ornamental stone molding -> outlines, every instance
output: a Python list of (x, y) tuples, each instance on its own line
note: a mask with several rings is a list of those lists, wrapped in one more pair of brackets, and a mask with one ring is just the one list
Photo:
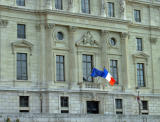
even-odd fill
[(147, 63), (148, 61), (149, 55), (145, 54), (147, 53), (140, 52), (132, 55), (134, 63), (136, 63), (136, 60), (139, 59), (144, 59)]
[(121, 39), (124, 40), (128, 37), (129, 39), (129, 33), (123, 32), (121, 34)]
[(8, 20), (0, 20), (0, 27), (6, 27), (8, 24)]
[(150, 41), (151, 43), (156, 44), (157, 40), (157, 38), (153, 37), (151, 37)]
[(28, 48), (30, 51), (30, 53), (32, 56), (33, 44), (25, 40), (21, 40), (19, 41), (13, 42), (11, 43), (12, 51), (13, 55), (15, 53), (15, 49), (18, 48)]
[(54, 29), (55, 25), (56, 24), (51, 23), (47, 23), (46, 25), (45, 23), (45, 29), (51, 29), (49, 30)]
[(72, 32), (77, 32), (75, 31), (79, 28), (78, 27), (74, 26), (69, 26), (69, 31)]
[(82, 37), (82, 39), (77, 42), (76, 45), (77, 46), (91, 47), (98, 47), (99, 45), (97, 41), (93, 38), (93, 36), (90, 31), (86, 32)]

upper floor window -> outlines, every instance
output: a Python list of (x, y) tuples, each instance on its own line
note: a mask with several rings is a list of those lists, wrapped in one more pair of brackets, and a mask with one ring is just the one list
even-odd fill
[(64, 63), (64, 56), (60, 55), (57, 55), (56, 58), (56, 80), (59, 81), (64, 81), (65, 79), (65, 75), (64, 70), (65, 72)]
[(99, 112), (99, 101), (87, 101), (87, 113), (92, 114), (98, 114)]
[(90, 13), (90, 0), (81, 0), (81, 9), (83, 13)]
[(118, 84), (118, 61), (116, 60), (110, 60), (110, 72), (113, 77), (116, 81), (116, 84)]
[(141, 22), (141, 11), (140, 10), (136, 10), (135, 8), (134, 13), (134, 18), (136, 22)]
[(28, 80), (27, 67), (27, 53), (17, 53), (17, 80)]
[(83, 81), (91, 81), (92, 83), (93, 79), (90, 75), (93, 67), (93, 64), (92, 57), (93, 59), (92, 55), (86, 55), (84, 54), (82, 58), (84, 59), (82, 59), (83, 61)]
[(137, 49), (138, 51), (142, 51), (142, 38), (136, 38), (137, 42)]
[(137, 63), (137, 77), (138, 87), (145, 87), (145, 79), (144, 76), (145, 78), (144, 73), (144, 64), (142, 63)]
[(114, 13), (115, 13), (114, 10), (114, 3), (110, 2), (108, 2), (108, 16), (110, 17), (114, 17), (115, 16)]
[(116, 114), (123, 114), (123, 110), (122, 99), (115, 99), (116, 107)]
[(25, 33), (26, 29), (25, 31), (25, 25), (23, 24), (18, 24), (17, 27), (17, 38), (20, 38), (25, 39), (26, 37), (26, 31)]
[(19, 6), (25, 6), (25, 0), (16, 0), (16, 4)]
[(55, 0), (55, 8), (58, 9), (62, 10), (63, 8), (63, 1), (61, 0)]

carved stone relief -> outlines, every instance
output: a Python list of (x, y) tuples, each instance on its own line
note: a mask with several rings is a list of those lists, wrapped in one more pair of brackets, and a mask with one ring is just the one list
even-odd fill
[(85, 46), (94, 47), (98, 47), (99, 45), (97, 41), (93, 38), (93, 36), (89, 30), (88, 32), (83, 35), (81, 40), (80, 40), (75, 44), (78, 46)]
[(8, 20), (0, 20), (0, 27), (6, 27), (8, 24)]

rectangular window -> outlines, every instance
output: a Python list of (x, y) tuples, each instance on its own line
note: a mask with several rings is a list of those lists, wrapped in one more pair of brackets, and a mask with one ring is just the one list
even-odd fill
[(115, 99), (116, 107), (116, 114), (123, 114), (123, 110), (122, 99)]
[(60, 55), (57, 55), (56, 58), (56, 80), (59, 81), (65, 81), (65, 75), (64, 70), (65, 72), (64, 63), (64, 56)]
[(19, 100), (20, 105), (18, 106), (23, 107), (29, 107), (29, 96), (20, 96), (20, 100), (19, 98), (20, 102)]
[(135, 8), (134, 13), (134, 18), (136, 22), (141, 22), (141, 14), (140, 10), (136, 10)]
[(90, 76), (93, 66), (92, 55), (86, 55), (84, 54), (82, 58), (84, 59), (82, 59), (83, 61), (83, 81), (88, 81), (93, 82), (93, 78)]
[(118, 61), (116, 60), (110, 60), (110, 72), (112, 76), (116, 81), (116, 84), (118, 84)]
[(25, 25), (23, 24), (18, 24), (17, 27), (17, 38), (25, 39), (26, 37), (26, 31), (25, 33), (26, 29), (25, 31)]
[(27, 53), (17, 53), (17, 80), (28, 80), (27, 69)]
[(61, 107), (68, 107), (69, 106), (68, 103), (69, 99), (68, 101), (68, 97), (61, 97)]
[(61, 113), (69, 113), (69, 98), (65, 96), (63, 96), (60, 98), (61, 106)]
[(148, 101), (143, 101), (145, 100), (141, 101), (142, 103), (142, 109), (141, 113), (144, 115), (148, 115), (149, 111), (148, 113)]
[(89, 15), (90, 11), (90, 0), (81, 0), (81, 8), (83, 13), (88, 13)]
[(137, 77), (138, 87), (145, 87), (145, 83), (144, 70), (144, 64), (142, 63), (137, 63)]
[(25, 0), (16, 0), (17, 7), (18, 6), (25, 6)]
[(142, 38), (136, 38), (137, 42), (137, 49), (138, 51), (142, 51)]
[(87, 113), (90, 114), (99, 114), (99, 101), (87, 101)]
[(110, 17), (114, 17), (115, 16), (114, 13), (114, 3), (110, 2), (108, 2), (108, 16)]
[(62, 10), (63, 8), (63, 4), (62, 0), (55, 0), (55, 8), (58, 9)]

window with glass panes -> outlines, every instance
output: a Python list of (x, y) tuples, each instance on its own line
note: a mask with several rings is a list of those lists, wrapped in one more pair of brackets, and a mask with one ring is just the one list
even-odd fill
[(87, 101), (86, 105), (87, 103), (87, 113), (90, 114), (99, 114), (99, 101)]
[(23, 24), (18, 24), (17, 27), (17, 38), (20, 38), (25, 39), (26, 37), (26, 31), (25, 33), (26, 29), (25, 31), (25, 25)]
[(16, 4), (19, 6), (25, 6), (25, 0), (16, 0)]
[(110, 60), (110, 72), (113, 78), (115, 79), (116, 83), (114, 84), (116, 84), (120, 83), (118, 81), (118, 61), (116, 60)]
[(83, 13), (90, 13), (90, 0), (81, 0), (81, 8)]
[(144, 72), (144, 64), (142, 63), (137, 63), (137, 77), (138, 87), (145, 87), (145, 83)]
[(141, 22), (141, 14), (140, 10), (136, 10), (135, 8), (134, 13), (134, 18), (136, 22)]
[(116, 107), (116, 114), (123, 114), (123, 110), (122, 99), (115, 99)]
[(17, 53), (17, 80), (28, 80), (27, 69), (27, 53)]
[(110, 2), (108, 2), (108, 16), (110, 17), (114, 17), (115, 16), (114, 13), (114, 3)]
[(88, 81), (92, 82), (93, 80), (94, 79), (90, 76), (93, 66), (93, 59), (92, 55), (86, 55), (84, 54), (82, 58), (83, 62), (83, 81)]
[(61, 107), (68, 107), (69, 106), (68, 102), (68, 100), (69, 102), (68, 97), (63, 96), (62, 98), (61, 96)]
[(142, 103), (142, 110), (148, 110), (148, 101), (141, 101)]
[(55, 0), (55, 8), (58, 9), (62, 10), (63, 8), (63, 3), (62, 2), (64, 1), (60, 0)]
[(29, 107), (29, 96), (21, 96), (20, 95), (19, 100), (20, 105), (18, 106), (23, 107)]
[(142, 51), (142, 38), (136, 38), (137, 42), (137, 49), (138, 51)]
[(65, 81), (65, 75), (64, 70), (65, 72), (64, 65), (64, 56), (60, 55), (57, 55), (56, 58), (56, 80), (59, 81)]

